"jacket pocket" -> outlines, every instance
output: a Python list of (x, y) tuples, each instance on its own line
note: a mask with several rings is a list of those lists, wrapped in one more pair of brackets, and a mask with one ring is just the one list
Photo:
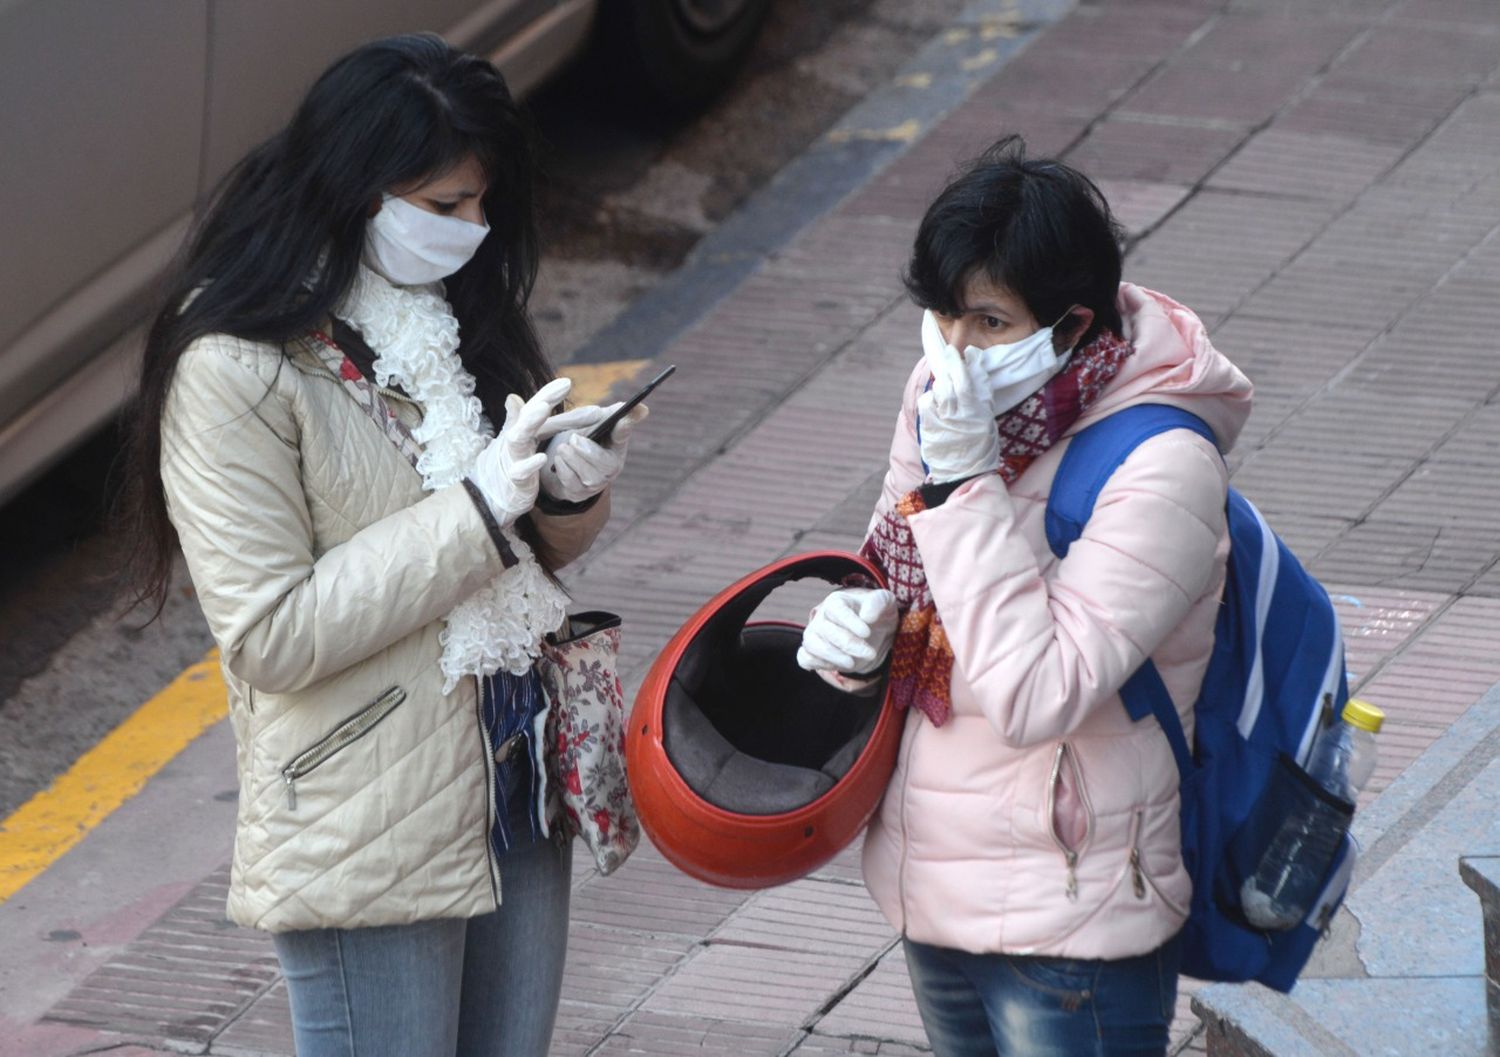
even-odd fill
[(1079, 858), (1087, 846), (1093, 830), (1093, 818), (1083, 774), (1076, 751), (1068, 742), (1060, 742), (1056, 748), (1050, 774), (1046, 807), (1048, 831), (1063, 857), (1066, 869), (1065, 894), (1070, 903), (1078, 900), (1077, 869)]
[(1132, 816), (1129, 859), (1130, 880), (1134, 897), (1139, 900), (1147, 899), (1148, 890), (1167, 908), (1176, 915), (1185, 919), (1188, 912), (1186, 907), (1180, 905), (1166, 896), (1145, 868), (1140, 846), (1144, 825), (1144, 809), (1137, 809)]
[(407, 691), (396, 685), (385, 691), (372, 702), (344, 721), (313, 745), (300, 753), (280, 770), (287, 790), (288, 809), (295, 811), (297, 805), (295, 783), (369, 732), (405, 700)]

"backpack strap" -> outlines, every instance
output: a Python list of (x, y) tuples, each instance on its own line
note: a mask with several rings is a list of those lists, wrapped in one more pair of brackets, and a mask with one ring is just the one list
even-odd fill
[[(1172, 429), (1188, 429), (1218, 447), (1212, 429), (1195, 414), (1167, 405), (1143, 404), (1123, 409), (1090, 426), (1071, 438), (1050, 489), (1045, 516), (1045, 528), (1049, 547), (1060, 560), (1065, 557), (1072, 543), (1080, 537), (1098, 498), (1111, 476), (1145, 440)], [(1120, 695), (1131, 718), (1136, 722), (1153, 715), (1167, 738), (1184, 779), (1192, 772), (1193, 757), (1174, 704), (1153, 662), (1148, 658), (1120, 689)]]
[(1128, 715), (1137, 722), (1149, 715), (1155, 717), (1171, 748), (1183, 780), (1193, 773), (1194, 758), (1179, 716), (1168, 691), (1153, 661), (1148, 658), (1123, 684), (1119, 692)]
[(1049, 547), (1059, 559), (1065, 557), (1071, 544), (1079, 538), (1092, 513), (1099, 495), (1112, 475), (1145, 440), (1173, 429), (1187, 429), (1201, 436), (1217, 449), (1217, 443), (1211, 428), (1196, 415), (1178, 408), (1160, 404), (1140, 404), (1121, 410), (1084, 429), (1070, 439), (1049, 493), (1045, 517), (1045, 526)]

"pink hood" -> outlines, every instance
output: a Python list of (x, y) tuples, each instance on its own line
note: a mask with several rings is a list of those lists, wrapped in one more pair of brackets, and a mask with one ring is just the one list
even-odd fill
[(1117, 302), (1124, 326), (1124, 336), (1136, 349), (1104, 394), (1080, 419), (1070, 432), (1074, 433), (1127, 406), (1145, 402), (1173, 404), (1197, 415), (1213, 429), (1221, 452), (1231, 450), (1251, 412), (1252, 385), (1246, 376), (1212, 346), (1203, 323), (1191, 310), (1161, 293), (1123, 282)]

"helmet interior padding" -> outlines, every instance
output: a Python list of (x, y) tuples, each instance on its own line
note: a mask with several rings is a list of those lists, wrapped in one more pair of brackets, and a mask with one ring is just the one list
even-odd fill
[(690, 645), (670, 683), (663, 705), (663, 747), (674, 769), (698, 796), (721, 809), (748, 815), (773, 815), (796, 810), (818, 799), (846, 774), (868, 742), (879, 717), (884, 694), (854, 695), (837, 689), (796, 664), (795, 657), (803, 629), (785, 624), (735, 625), (708, 628)]

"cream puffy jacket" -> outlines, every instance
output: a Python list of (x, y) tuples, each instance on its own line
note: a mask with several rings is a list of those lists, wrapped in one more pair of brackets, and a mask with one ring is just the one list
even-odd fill
[[(234, 922), (267, 930), (385, 925), (490, 912), (500, 901), (500, 872), (489, 850), (491, 764), (478, 714), (478, 680), (466, 679), (451, 694), (443, 695), (439, 638), (445, 614), (503, 569), (501, 557), (472, 498), (460, 484), (426, 494), (416, 471), (327, 368), (306, 352), (216, 335), (193, 342), (178, 363), (164, 415), (161, 468), (170, 516), (222, 662), (236, 739), (240, 795), (228, 911)], [(607, 496), (588, 512), (563, 519), (532, 515), (544, 540), (563, 563), (584, 551), (607, 517)], [(420, 407), (389, 393), (388, 403), (411, 425), (420, 420)]]
[[(913, 940), (968, 951), (1115, 959), (1149, 952), (1181, 928), (1191, 888), (1181, 861), (1176, 764), (1156, 721), (1131, 722), (1116, 691), (1147, 656), (1153, 658), (1191, 734), (1191, 707), (1208, 660), (1226, 559), (1226, 469), (1217, 450), (1196, 435), (1175, 430), (1148, 440), (1111, 476), (1081, 537), (1060, 562), (1049, 552), (1043, 521), (1046, 499), (1067, 439), (1036, 460), (1009, 490), (995, 474), (963, 484), (944, 504), (913, 516), (911, 526), (955, 659), (950, 720), (938, 728), (912, 709), (892, 780), (866, 836), (863, 859), (867, 887), (892, 924)], [(1146, 402), (1176, 404), (1204, 418), (1228, 451), (1249, 413), (1250, 383), (1210, 342), (1195, 315), (1163, 296), (1126, 284), (1118, 302), (1135, 353), (1072, 433), (1125, 406)], [(877, 517), (922, 481), (914, 405), (930, 373), (921, 362), (906, 388)]]

